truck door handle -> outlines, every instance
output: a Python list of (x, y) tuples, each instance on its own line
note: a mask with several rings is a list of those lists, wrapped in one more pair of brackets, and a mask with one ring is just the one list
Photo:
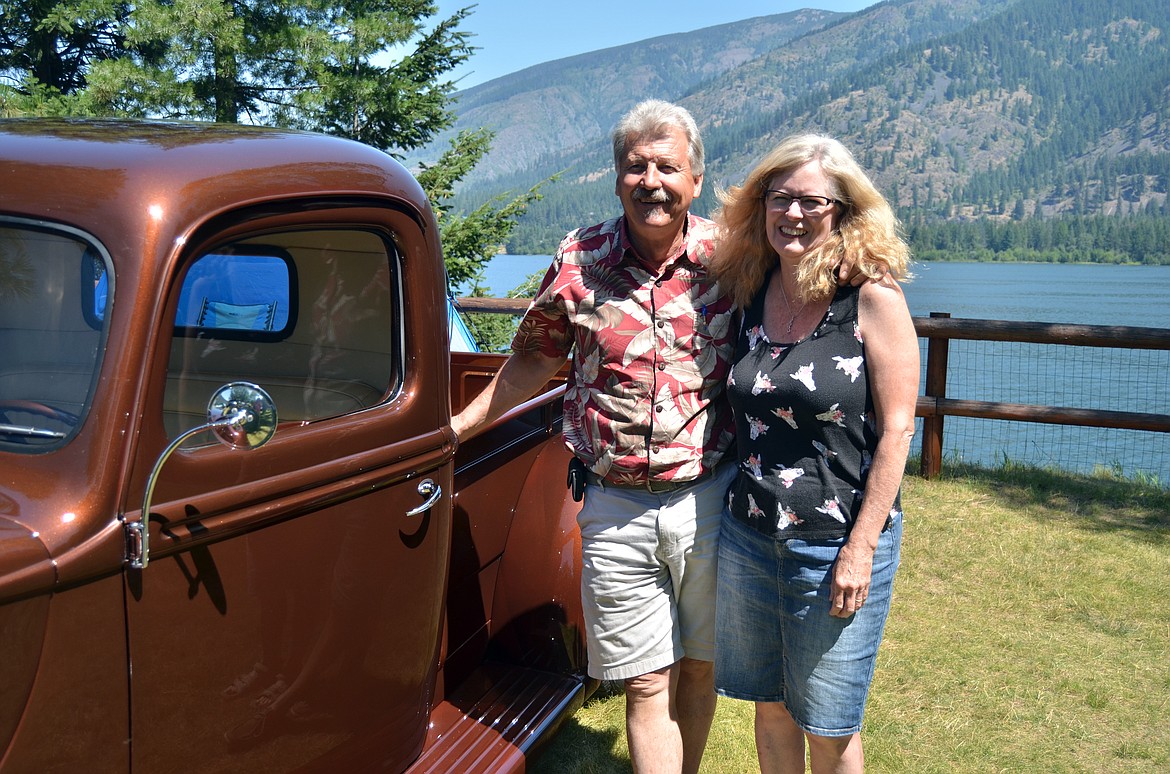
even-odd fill
[(430, 509), (438, 500), (442, 494), (441, 486), (437, 484), (431, 479), (426, 479), (419, 483), (417, 490), (420, 496), (427, 498), (424, 503), (406, 512), (406, 516), (417, 516)]

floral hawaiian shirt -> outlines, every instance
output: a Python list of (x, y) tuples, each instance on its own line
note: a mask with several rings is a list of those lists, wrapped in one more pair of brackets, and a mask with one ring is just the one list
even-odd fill
[(712, 470), (733, 442), (733, 421), (724, 390), (734, 350), (733, 305), (705, 269), (713, 247), (714, 223), (689, 214), (684, 246), (658, 270), (648, 269), (630, 246), (623, 217), (571, 232), (563, 242), (512, 342), (514, 352), (538, 352), (549, 357), (574, 356), (564, 403), (564, 434), (568, 447), (599, 476), (617, 484), (640, 485), (650, 481), (692, 480)]

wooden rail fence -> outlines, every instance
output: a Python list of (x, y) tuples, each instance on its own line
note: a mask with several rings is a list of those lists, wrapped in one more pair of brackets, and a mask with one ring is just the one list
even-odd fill
[(914, 322), (918, 335), (927, 339), (926, 379), (924, 393), (918, 400), (916, 415), (923, 418), (921, 472), (926, 479), (936, 476), (941, 470), (944, 418), (948, 415), (1042, 423), (1162, 432), (1170, 432), (1170, 415), (983, 401), (955, 400), (946, 397), (947, 365), (950, 340), (958, 339), (1114, 348), (1170, 350), (1170, 330), (1121, 326), (1101, 326), (964, 319), (952, 319), (946, 313), (932, 313), (929, 318), (915, 317)]
[[(950, 318), (948, 313), (933, 313), (928, 317), (914, 317), (917, 336), (927, 339), (926, 375), (923, 395), (918, 398), (916, 415), (923, 418), (921, 474), (931, 479), (941, 472), (944, 422), (947, 415), (1041, 423), (1161, 432), (1170, 432), (1170, 415), (985, 401), (950, 399), (946, 397), (947, 367), (950, 341), (956, 339), (1133, 349), (1170, 350), (1170, 330), (1127, 326), (1101, 326)], [(464, 312), (522, 315), (527, 308), (530, 299), (461, 298), (456, 300)]]

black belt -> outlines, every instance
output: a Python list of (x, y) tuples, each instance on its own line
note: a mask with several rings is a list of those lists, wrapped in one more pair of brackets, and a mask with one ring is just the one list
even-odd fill
[(591, 471), (585, 470), (585, 476), (588, 484), (603, 487), (613, 487), (621, 489), (644, 491), (652, 493), (670, 493), (697, 484), (711, 475), (709, 470), (698, 477), (682, 481), (649, 479), (643, 483), (635, 484), (617, 483), (603, 478)]

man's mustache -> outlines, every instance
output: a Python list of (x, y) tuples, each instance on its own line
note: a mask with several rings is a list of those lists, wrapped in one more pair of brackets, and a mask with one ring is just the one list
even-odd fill
[(648, 190), (642, 188), (638, 188), (633, 191), (632, 197), (634, 201), (648, 203), (657, 203), (662, 204), (669, 203), (671, 199), (670, 195), (663, 189)]

